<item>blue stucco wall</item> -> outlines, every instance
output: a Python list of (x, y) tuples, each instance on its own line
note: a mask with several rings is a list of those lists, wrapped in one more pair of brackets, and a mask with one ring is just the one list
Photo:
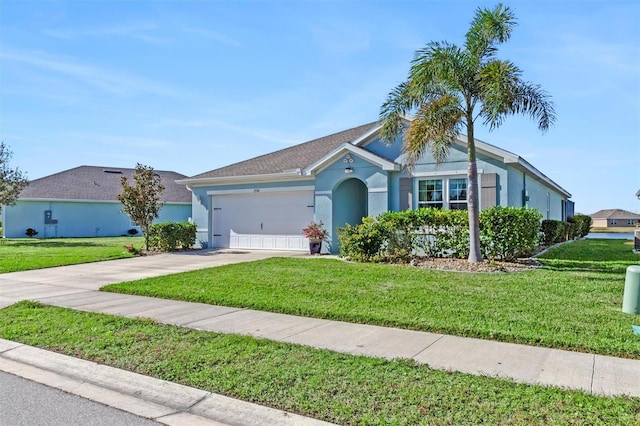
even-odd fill
[[(64, 201), (31, 201), (19, 200), (15, 205), (3, 208), (3, 236), (10, 238), (23, 238), (27, 228), (32, 228), (39, 232), (36, 238), (75, 237), (90, 237), (119, 236), (126, 233), (130, 229), (135, 227), (127, 215), (121, 212), (122, 206), (119, 202), (86, 202)], [(187, 221), (191, 216), (191, 204), (167, 204), (161, 209), (159, 218), (155, 222), (178, 221)], [(52, 210), (52, 219), (57, 220), (57, 224), (44, 224), (44, 210)]]
[(368, 142), (361, 147), (384, 158), (394, 161), (402, 155), (402, 136), (398, 136), (394, 142), (389, 145), (385, 143), (378, 137)]
[[(417, 181), (421, 179), (426, 179), (420, 174), (434, 174), (434, 176), (450, 176), (454, 173), (461, 173), (461, 177), (466, 177), (467, 167), (468, 161), (466, 151), (458, 146), (453, 146), (446, 162), (438, 164), (434, 160), (433, 156), (428, 153), (417, 163), (411, 174), (405, 171), (390, 174), (389, 193), (389, 209), (393, 211), (399, 211), (399, 186), (400, 178), (412, 177), (414, 181), (413, 209), (418, 208)], [(498, 200), (499, 204), (504, 206), (509, 205), (508, 191), (509, 185), (508, 186), (509, 179), (507, 167), (501, 162), (491, 157), (482, 154), (478, 154), (476, 159), (477, 163), (477, 168), (484, 173), (495, 173), (499, 176), (498, 180), (499, 184)]]
[[(566, 198), (554, 189), (544, 183), (537, 180), (521, 171), (511, 166), (508, 168), (509, 182), (509, 199), (510, 205), (518, 207), (525, 206), (532, 209), (538, 209), (543, 216), (543, 219), (564, 220), (563, 203)], [(523, 199), (525, 192), (528, 196), (528, 200)]]
[[(380, 169), (380, 167), (354, 154), (349, 154), (354, 161), (348, 164), (354, 171), (350, 174), (345, 173), (346, 163), (343, 162), (344, 155), (339, 158), (316, 175), (315, 188), (316, 192), (315, 199), (315, 217), (317, 221), (323, 221), (330, 233), (328, 244), (332, 252), (336, 253), (338, 246), (338, 241), (336, 233), (336, 227), (344, 226), (343, 218), (349, 217), (353, 221), (350, 215), (342, 210), (348, 208), (348, 204), (339, 203), (334, 206), (334, 190), (345, 181), (352, 179), (357, 179), (365, 184), (367, 191), (366, 200), (367, 204), (366, 210), (370, 216), (375, 216), (388, 210), (389, 173)], [(333, 223), (336, 216), (341, 223)]]

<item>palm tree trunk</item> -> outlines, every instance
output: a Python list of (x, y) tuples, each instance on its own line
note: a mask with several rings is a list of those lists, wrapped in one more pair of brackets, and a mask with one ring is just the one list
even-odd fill
[(478, 186), (477, 171), (476, 154), (473, 121), (473, 117), (468, 113), (467, 118), (468, 159), (468, 168), (467, 172), (468, 180), (468, 203), (469, 225), (470, 249), (468, 260), (469, 263), (477, 263), (483, 261), (480, 246), (479, 221), (479, 209)]

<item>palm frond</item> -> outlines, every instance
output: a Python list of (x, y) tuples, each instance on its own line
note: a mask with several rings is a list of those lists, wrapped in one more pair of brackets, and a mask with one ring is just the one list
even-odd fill
[(555, 122), (556, 118), (554, 105), (549, 94), (539, 85), (526, 82), (522, 82), (517, 89), (517, 96), (515, 97), (512, 109), (514, 113), (523, 114), (527, 114), (533, 119), (538, 119), (538, 128), (545, 133)]
[(515, 15), (508, 6), (498, 4), (493, 9), (483, 8), (478, 8), (466, 36), (465, 48), (476, 58), (480, 61), (485, 58), (489, 59), (493, 57), (497, 51), (496, 44), (505, 42), (510, 38), (512, 30), (517, 24)]
[(382, 124), (381, 131), (381, 139), (387, 143), (393, 143), (400, 130), (400, 125), (404, 116), (411, 111), (416, 103), (416, 99), (412, 95), (409, 89), (410, 82), (403, 82), (392, 90), (388, 95), (386, 100), (382, 105), (379, 117)]
[(406, 133), (404, 143), (404, 151), (407, 156), (407, 164), (410, 170), (425, 153), (430, 152), (438, 164), (447, 158), (450, 148), (460, 129), (463, 113), (460, 108), (459, 99), (453, 94), (447, 93), (436, 99), (423, 104), (419, 110)]
[(494, 60), (484, 65), (479, 72), (479, 80), (478, 85), (479, 89), (478, 96), (481, 100), (482, 104), (482, 109), (480, 114), (484, 119), (484, 124), (489, 126), (491, 130), (499, 126), (503, 123), (505, 116), (509, 114), (512, 109), (517, 93), (517, 88), (521, 84), (520, 79), (521, 71), (516, 65), (508, 61), (502, 61)]
[(446, 42), (431, 42), (426, 45), (424, 49), (417, 50), (411, 63), (410, 74), (412, 80), (418, 87), (426, 82), (433, 83), (443, 86), (450, 91), (462, 91), (464, 88), (464, 52), (456, 45)]
[(549, 96), (539, 86), (524, 82), (520, 79), (522, 72), (516, 65), (509, 61), (499, 61), (495, 60), (486, 64), (479, 72), (479, 86), (480, 90), (479, 97), (482, 103), (480, 114), (484, 119), (484, 124), (489, 126), (491, 131), (500, 126), (508, 115), (522, 114), (538, 120), (538, 127), (545, 132), (555, 121), (555, 111)]

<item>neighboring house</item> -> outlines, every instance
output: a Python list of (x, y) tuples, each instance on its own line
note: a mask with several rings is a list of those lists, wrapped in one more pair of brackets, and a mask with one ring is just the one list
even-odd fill
[(620, 209), (605, 209), (590, 215), (593, 221), (592, 226), (596, 228), (634, 227), (640, 223), (640, 214), (635, 213)]
[[(335, 253), (338, 249), (337, 228), (348, 224), (358, 224), (364, 216), (423, 207), (467, 209), (467, 167), (466, 138), (460, 135), (446, 162), (437, 165), (429, 154), (418, 162), (410, 175), (405, 169), (400, 136), (389, 146), (381, 141), (379, 124), (374, 122), (181, 180), (193, 193), (193, 219), (199, 226), (197, 239), (213, 247), (250, 248), (301, 250), (309, 246), (300, 230), (314, 220), (323, 222), (329, 232), (329, 240), (324, 249)], [(536, 208), (548, 219), (566, 220), (568, 210), (572, 216), (573, 208), (569, 193), (519, 156), (477, 140), (477, 152), (481, 209), (497, 205)]]
[[(120, 236), (136, 226), (122, 210), (122, 205), (116, 197), (122, 192), (121, 177), (126, 175), (131, 185), (134, 169), (105, 167), (81, 166), (31, 181), (20, 194), (15, 206), (2, 206), (3, 237), (18, 238), (25, 237), (26, 228), (34, 228), (38, 233), (37, 238), (62, 237)], [(165, 204), (160, 212), (159, 222), (168, 221), (187, 221), (191, 215), (191, 194), (184, 186), (174, 183), (178, 179), (185, 179), (184, 175), (169, 171), (156, 171), (165, 187), (161, 199)]]

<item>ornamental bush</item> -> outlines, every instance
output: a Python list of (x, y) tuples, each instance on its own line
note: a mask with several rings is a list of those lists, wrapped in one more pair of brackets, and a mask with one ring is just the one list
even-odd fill
[(151, 225), (149, 228), (149, 245), (150, 249), (157, 249), (163, 251), (175, 251), (181, 249), (189, 249), (195, 244), (196, 238), (196, 224), (188, 222), (166, 222)]
[(550, 245), (561, 242), (565, 241), (565, 225), (562, 221), (554, 220), (543, 220), (541, 224), (541, 238), (542, 244), (546, 245)]
[(590, 231), (593, 222), (591, 216), (581, 214), (577, 214), (572, 218), (576, 224), (576, 236), (579, 238), (585, 237)]
[[(355, 226), (349, 225), (339, 229), (340, 255), (355, 261), (370, 262), (388, 261), (397, 262), (406, 262), (415, 254), (431, 257), (445, 257), (466, 258), (469, 253), (468, 212), (463, 210), (450, 210), (429, 208), (415, 210), (408, 210), (400, 212), (386, 212), (375, 218), (369, 217), (365, 218), (362, 224)], [(519, 208), (494, 207), (483, 211), (480, 216), (480, 229), (483, 254), (490, 259), (512, 260), (518, 257), (532, 255), (538, 242), (541, 215), (538, 211)]]
[(480, 232), (481, 246), (484, 256), (490, 259), (514, 260), (519, 257), (527, 257), (533, 254), (538, 243), (541, 215), (538, 211), (524, 208), (504, 207), (497, 206), (480, 212)]
[(363, 262), (377, 261), (381, 260), (384, 245), (388, 240), (389, 236), (387, 228), (382, 223), (378, 222), (372, 217), (365, 217), (362, 224), (354, 226), (348, 224), (344, 227), (338, 229), (338, 236), (340, 243), (340, 256), (356, 261)]

